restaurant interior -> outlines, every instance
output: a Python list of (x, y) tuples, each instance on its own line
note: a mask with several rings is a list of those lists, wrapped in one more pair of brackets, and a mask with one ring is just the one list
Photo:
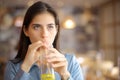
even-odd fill
[[(59, 50), (64, 53), (67, 53), (75, 55), (77, 59), (81, 66), (84, 77), (85, 80), (120, 80), (120, 35), (119, 37), (120, 31), (120, 0), (42, 0), (41, 1), (49, 3), (52, 7), (54, 7), (57, 12), (59, 16), (61, 28), (60, 33), (59, 46)], [(24, 18), (24, 15), (28, 7), (32, 5), (35, 2), (40, 0), (0, 0), (0, 80), (3, 80), (4, 72), (5, 67), (7, 62), (15, 57), (17, 53), (18, 45), (17, 46), (19, 39), (22, 23)]]

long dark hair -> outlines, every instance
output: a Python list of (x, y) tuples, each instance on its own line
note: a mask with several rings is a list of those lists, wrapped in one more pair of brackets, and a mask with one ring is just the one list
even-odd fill
[(25, 57), (28, 49), (28, 47), (31, 43), (29, 37), (28, 37), (25, 35), (23, 30), (25, 29), (29, 29), (28, 28), (32, 20), (36, 15), (44, 12), (48, 12), (53, 15), (53, 16), (55, 19), (55, 23), (57, 26), (57, 34), (53, 43), (54, 48), (58, 49), (58, 38), (60, 25), (59, 24), (59, 20), (57, 15), (55, 11), (51, 6), (46, 3), (39, 1), (33, 4), (33, 5), (29, 7), (25, 15), (22, 27), (21, 34), (18, 46), (19, 46), (18, 49), (18, 51), (17, 56), (16, 56), (14, 61), (13, 62), (17, 63), (23, 60), (24, 60)]

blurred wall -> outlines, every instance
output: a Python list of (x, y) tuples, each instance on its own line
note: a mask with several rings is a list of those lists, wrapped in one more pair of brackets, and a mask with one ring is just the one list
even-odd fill
[(101, 47), (104, 51), (105, 55), (105, 59), (114, 61), (115, 65), (117, 65), (118, 56), (119, 58), (120, 56), (120, 36), (119, 38), (120, 30), (120, 0), (113, 0), (101, 6), (99, 10), (100, 12), (100, 17), (99, 15), (100, 21), (100, 49)]

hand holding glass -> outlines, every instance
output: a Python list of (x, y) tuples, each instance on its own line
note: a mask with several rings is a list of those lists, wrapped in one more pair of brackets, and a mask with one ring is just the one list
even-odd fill
[(54, 70), (51, 65), (51, 64), (47, 62), (45, 56), (47, 55), (47, 51), (44, 52), (46, 53), (42, 53), (40, 57), (40, 67), (41, 75), (40, 73), (41, 79), (42, 80), (55, 80)]

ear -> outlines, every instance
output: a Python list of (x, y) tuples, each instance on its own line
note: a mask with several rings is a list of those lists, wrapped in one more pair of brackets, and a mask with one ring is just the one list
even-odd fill
[(24, 26), (23, 30), (24, 34), (28, 37), (28, 33), (27, 28), (26, 30)]

